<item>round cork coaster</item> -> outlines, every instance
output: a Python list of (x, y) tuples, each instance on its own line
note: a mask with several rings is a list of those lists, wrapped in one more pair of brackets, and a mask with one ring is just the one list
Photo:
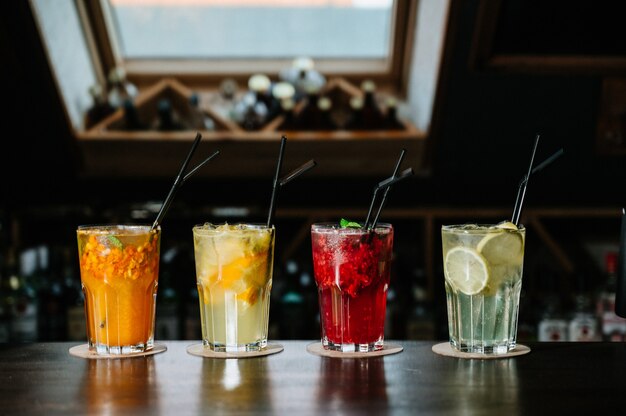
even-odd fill
[(76, 346), (70, 348), (69, 351), (70, 354), (77, 357), (91, 359), (122, 359), (139, 357), (152, 355), (157, 354), (163, 352), (167, 350), (166, 346), (162, 344), (154, 344), (153, 348), (148, 351), (124, 354), (98, 354), (94, 351), (89, 349), (88, 344), (84, 344)]
[(192, 355), (210, 358), (228, 359), (235, 358), (235, 359), (242, 358), (250, 358), (271, 355), (283, 351), (283, 346), (279, 344), (268, 344), (265, 349), (258, 351), (227, 352), (217, 352), (212, 350), (208, 347), (206, 347), (202, 344), (197, 344), (187, 347), (187, 352)]
[(317, 342), (307, 345), (306, 349), (309, 353), (320, 356), (336, 358), (365, 358), (389, 355), (398, 353), (403, 351), (403, 347), (396, 344), (385, 343), (382, 350), (367, 352), (344, 352), (332, 350), (325, 350), (321, 342)]
[(489, 354), (473, 353), (461, 352), (454, 349), (449, 342), (444, 342), (435, 345), (432, 347), (432, 351), (440, 355), (468, 359), (498, 359), (509, 358), (527, 354), (532, 350), (529, 347), (521, 344), (519, 344), (510, 352), (502, 354)]

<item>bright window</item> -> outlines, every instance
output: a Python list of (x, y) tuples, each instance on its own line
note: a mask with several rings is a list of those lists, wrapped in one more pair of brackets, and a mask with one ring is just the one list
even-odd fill
[(387, 84), (397, 89), (406, 83), (406, 63), (411, 58), (406, 46), (413, 33), (411, 25), (417, 4), (408, 0), (95, 0), (86, 3), (102, 62), (106, 72), (116, 65), (123, 65), (130, 77), (150, 83), (164, 76), (173, 76), (185, 81), (185, 77), (195, 77), (192, 81), (201, 83), (212, 77), (213, 81), (232, 75), (244, 78), (254, 72), (277, 73), (297, 57), (312, 57), (318, 70), (329, 76), (373, 77), (381, 85)]
[(347, 59), (354, 58), (387, 59), (390, 53), (392, 0), (150, 0), (108, 0), (114, 21), (122, 59), (165, 58), (169, 59), (272, 58), (290, 58), (301, 55), (317, 58)]

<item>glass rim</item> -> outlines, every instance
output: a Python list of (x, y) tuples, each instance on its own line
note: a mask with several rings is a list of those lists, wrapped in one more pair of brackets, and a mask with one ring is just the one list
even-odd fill
[(274, 225), (267, 226), (267, 224), (259, 222), (239, 222), (231, 223), (225, 222), (215, 223), (205, 222), (205, 223), (193, 225), (192, 230), (198, 230), (217, 231), (216, 228), (225, 225), (240, 226), (244, 226), (247, 228), (239, 228), (231, 230), (218, 230), (221, 231), (239, 231), (262, 230), (276, 230)]
[[(328, 221), (324, 222), (311, 223), (311, 231), (318, 230), (351, 230), (357, 232), (368, 232), (363, 228), (354, 228), (350, 227), (342, 228), (339, 222), (335, 221)], [(393, 230), (393, 224), (384, 222), (380, 222), (376, 224), (376, 229)]]
[[(441, 232), (446, 231), (451, 232), (473, 234), (483, 234), (487, 232), (499, 232), (503, 231), (512, 232), (525, 232), (525, 226), (521, 223), (516, 230), (507, 228), (496, 228), (496, 224), (472, 223), (467, 223), (463, 224), (457, 224), (441, 225)], [(465, 229), (469, 225), (474, 225), (481, 228), (471, 229)]]
[(161, 226), (159, 225), (152, 229), (152, 225), (148, 224), (86, 224), (77, 226), (77, 231), (114, 231), (118, 230), (122, 231), (129, 230), (144, 230), (148, 232), (153, 231), (161, 231)]

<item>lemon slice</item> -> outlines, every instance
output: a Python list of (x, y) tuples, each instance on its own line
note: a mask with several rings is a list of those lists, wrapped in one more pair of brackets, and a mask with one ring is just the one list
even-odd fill
[[(502, 231), (487, 234), (477, 245), (478, 252), (488, 261), (490, 265), (511, 264), (521, 264), (523, 257), (523, 241), (522, 236), (518, 233), (506, 231), (510, 228), (507, 228), (498, 226)], [(511, 223), (516, 229), (515, 225)]]
[(464, 247), (455, 247), (448, 252), (445, 259), (445, 269), (446, 279), (456, 289), (467, 295), (473, 295), (482, 291), (487, 285), (489, 281), (489, 268), (483, 256), (475, 250)]
[(515, 224), (510, 221), (506, 221), (506, 220), (497, 224), (496, 227), (497, 228), (505, 229), (518, 230), (518, 228)]

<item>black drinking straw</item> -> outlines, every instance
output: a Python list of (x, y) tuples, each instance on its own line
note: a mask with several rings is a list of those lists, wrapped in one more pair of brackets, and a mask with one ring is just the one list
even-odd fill
[(378, 189), (387, 189), (393, 185), (401, 180), (414, 174), (414, 170), (410, 167), (405, 169), (400, 173), (400, 174), (394, 177), (391, 177), (385, 180), (380, 182), (377, 186)]
[(622, 208), (621, 226), (619, 244), (619, 248), (617, 264), (617, 285), (615, 309), (615, 313), (622, 318), (626, 318), (626, 209)]
[(279, 188), (279, 178), (285, 147), (286, 141), (286, 137), (283, 135), (281, 138), (280, 148), (274, 177), (272, 193), (270, 203), (269, 211), (267, 221), (267, 226), (268, 228), (272, 225), (275, 210), (275, 206), (278, 188)]
[(203, 162), (200, 163), (184, 176), (181, 183), (182, 184), (198, 170), (216, 156), (220, 153), (219, 150), (217, 150), (203, 161)]
[(521, 181), (519, 186), (512, 217), (512, 222), (517, 226), (519, 221), (519, 217), (521, 213), (521, 209), (525, 195), (527, 186), (532, 169), (540, 136), (539, 133), (536, 137), (529, 165), (528, 172), (525, 177)]
[(380, 189), (385, 189), (385, 193), (382, 200), (380, 205), (376, 216), (369, 229), (375, 229), (378, 220), (386, 199), (387, 192), (391, 187), (394, 184), (414, 174), (413, 168), (408, 168), (404, 170), (397, 176), (384, 181), (379, 184)]
[(158, 226), (159, 226), (173, 199), (174, 196), (183, 181), (183, 175), (202, 137), (200, 133), (197, 131), (195, 139), (190, 150), (182, 164), (178, 174), (154, 222), (151, 228), (153, 230)]
[(316, 161), (312, 159), (307, 162), (283, 177), (279, 182), (279, 184), (281, 187), (317, 165)]
[(380, 188), (376, 186), (375, 185), (372, 198), (368, 211), (363, 227), (368, 230), (368, 224), (370, 220), (371, 215), (373, 211), (374, 205), (376, 201), (377, 195)]
[[(559, 157), (564, 154), (563, 147), (532, 169), (531, 174), (532, 175), (542, 170), (546, 167), (552, 163)], [(527, 183), (529, 176), (525, 176), (520, 183), (520, 187), (518, 190), (518, 198), (519, 200), (521, 186)], [(521, 209), (521, 202), (516, 201), (516, 209), (520, 209), (517, 215), (518, 220), (520, 215)], [(519, 207), (517, 206), (519, 202)]]
[(531, 174), (534, 174), (540, 171), (546, 167), (563, 154), (564, 152), (563, 147), (556, 152), (545, 160), (532, 169)]
[[(389, 192), (391, 188), (390, 186), (386, 187), (380, 203), (371, 228), (374, 228), (380, 216), (383, 207), (386, 202), (387, 197)], [(393, 177), (397, 177), (398, 172), (406, 151), (405, 149), (402, 149), (401, 153), (394, 169)]]
[[(364, 224), (364, 228), (368, 229), (368, 224), (371, 217), (376, 200), (379, 189), (380, 191), (380, 187), (378, 184), (374, 189), (372, 198)], [(402, 150), (391, 177), (392, 178), (396, 177), (398, 171), (405, 154), (405, 149)], [(377, 214), (377, 218), (379, 215), (389, 190), (390, 189), (386, 187), (384, 196)]]

